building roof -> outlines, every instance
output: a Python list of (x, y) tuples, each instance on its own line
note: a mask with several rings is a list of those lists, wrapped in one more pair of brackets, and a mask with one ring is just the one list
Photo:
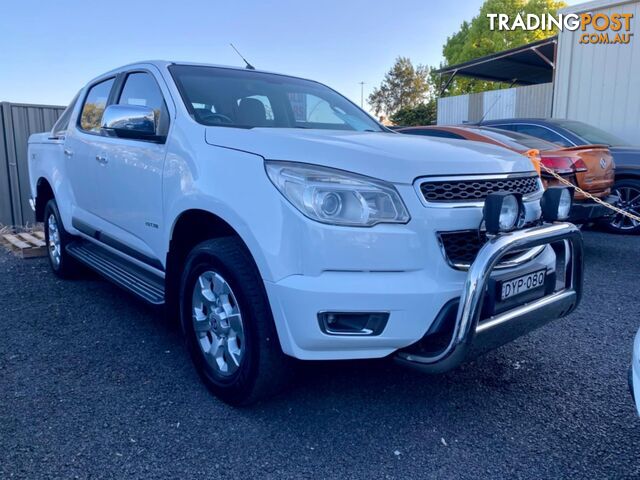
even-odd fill
[(551, 82), (553, 78), (553, 72), (555, 65), (557, 35), (549, 38), (530, 43), (526, 45), (499, 52), (456, 65), (448, 66), (436, 71), (441, 74), (449, 74), (453, 77), (459, 75), (484, 80), (511, 83), (522, 85), (531, 85)]
[(607, 9), (620, 6), (627, 4), (636, 2), (638, 0), (594, 0), (588, 2), (580, 3), (562, 8), (557, 12), (560, 14), (579, 13), (597, 11), (595, 10)]

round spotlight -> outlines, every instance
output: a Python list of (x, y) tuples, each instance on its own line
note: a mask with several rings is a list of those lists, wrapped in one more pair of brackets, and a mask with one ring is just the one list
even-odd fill
[(484, 206), (483, 211), (484, 222), (487, 233), (495, 235), (495, 234), (512, 230), (518, 227), (520, 222), (524, 220), (524, 208), (521, 195), (504, 192), (498, 192), (487, 195)]
[(547, 222), (553, 222), (569, 218), (571, 210), (573, 197), (573, 188), (558, 186), (553, 186), (546, 189), (540, 202), (543, 220)]
[(507, 231), (512, 229), (516, 226), (518, 219), (520, 210), (518, 201), (514, 195), (506, 195), (503, 199), (499, 216), (499, 229), (502, 231)]
[(572, 197), (568, 189), (564, 189), (560, 196), (558, 207), (558, 220), (566, 220), (569, 216), (572, 204)]

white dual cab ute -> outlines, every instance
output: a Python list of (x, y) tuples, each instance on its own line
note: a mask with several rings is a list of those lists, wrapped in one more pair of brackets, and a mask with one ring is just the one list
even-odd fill
[(562, 188), (544, 189), (527, 157), (485, 144), (408, 136), (389, 131), (336, 91), (314, 81), (249, 69), (157, 61), (124, 66), (94, 79), (82, 89), (50, 133), (32, 135), (29, 142), (30, 179), (37, 221), (43, 221), (53, 272), (65, 278), (81, 263), (152, 304), (164, 304), (169, 313), (179, 318), (191, 356), (206, 385), (225, 402), (245, 405), (280, 389), (292, 368), (291, 359), (330, 360), (394, 357), (397, 361), (430, 372), (443, 372), (575, 309), (582, 291), (582, 238), (576, 226), (560, 221), (568, 214), (573, 192)]

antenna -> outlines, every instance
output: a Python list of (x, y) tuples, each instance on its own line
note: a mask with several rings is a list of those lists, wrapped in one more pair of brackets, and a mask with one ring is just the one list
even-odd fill
[(233, 49), (240, 57), (245, 63), (246, 65), (246, 69), (255, 70), (255, 67), (248, 62), (237, 49), (231, 42), (230, 45)]
[[(496, 98), (493, 103), (486, 111), (478, 123), (479, 124), (481, 124), (490, 112), (495, 106), (498, 102), (502, 95), (501, 91), (496, 97)], [(515, 83), (517, 82), (517, 78), (514, 78), (507, 88), (508, 89), (512, 88)]]

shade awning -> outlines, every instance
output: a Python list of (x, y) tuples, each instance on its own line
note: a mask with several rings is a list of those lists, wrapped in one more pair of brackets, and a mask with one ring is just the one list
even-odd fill
[(482, 57), (474, 60), (443, 68), (435, 72), (442, 74), (449, 74), (453, 77), (459, 75), (484, 80), (511, 83), (522, 85), (530, 85), (552, 82), (555, 63), (557, 36), (555, 36), (518, 47)]

